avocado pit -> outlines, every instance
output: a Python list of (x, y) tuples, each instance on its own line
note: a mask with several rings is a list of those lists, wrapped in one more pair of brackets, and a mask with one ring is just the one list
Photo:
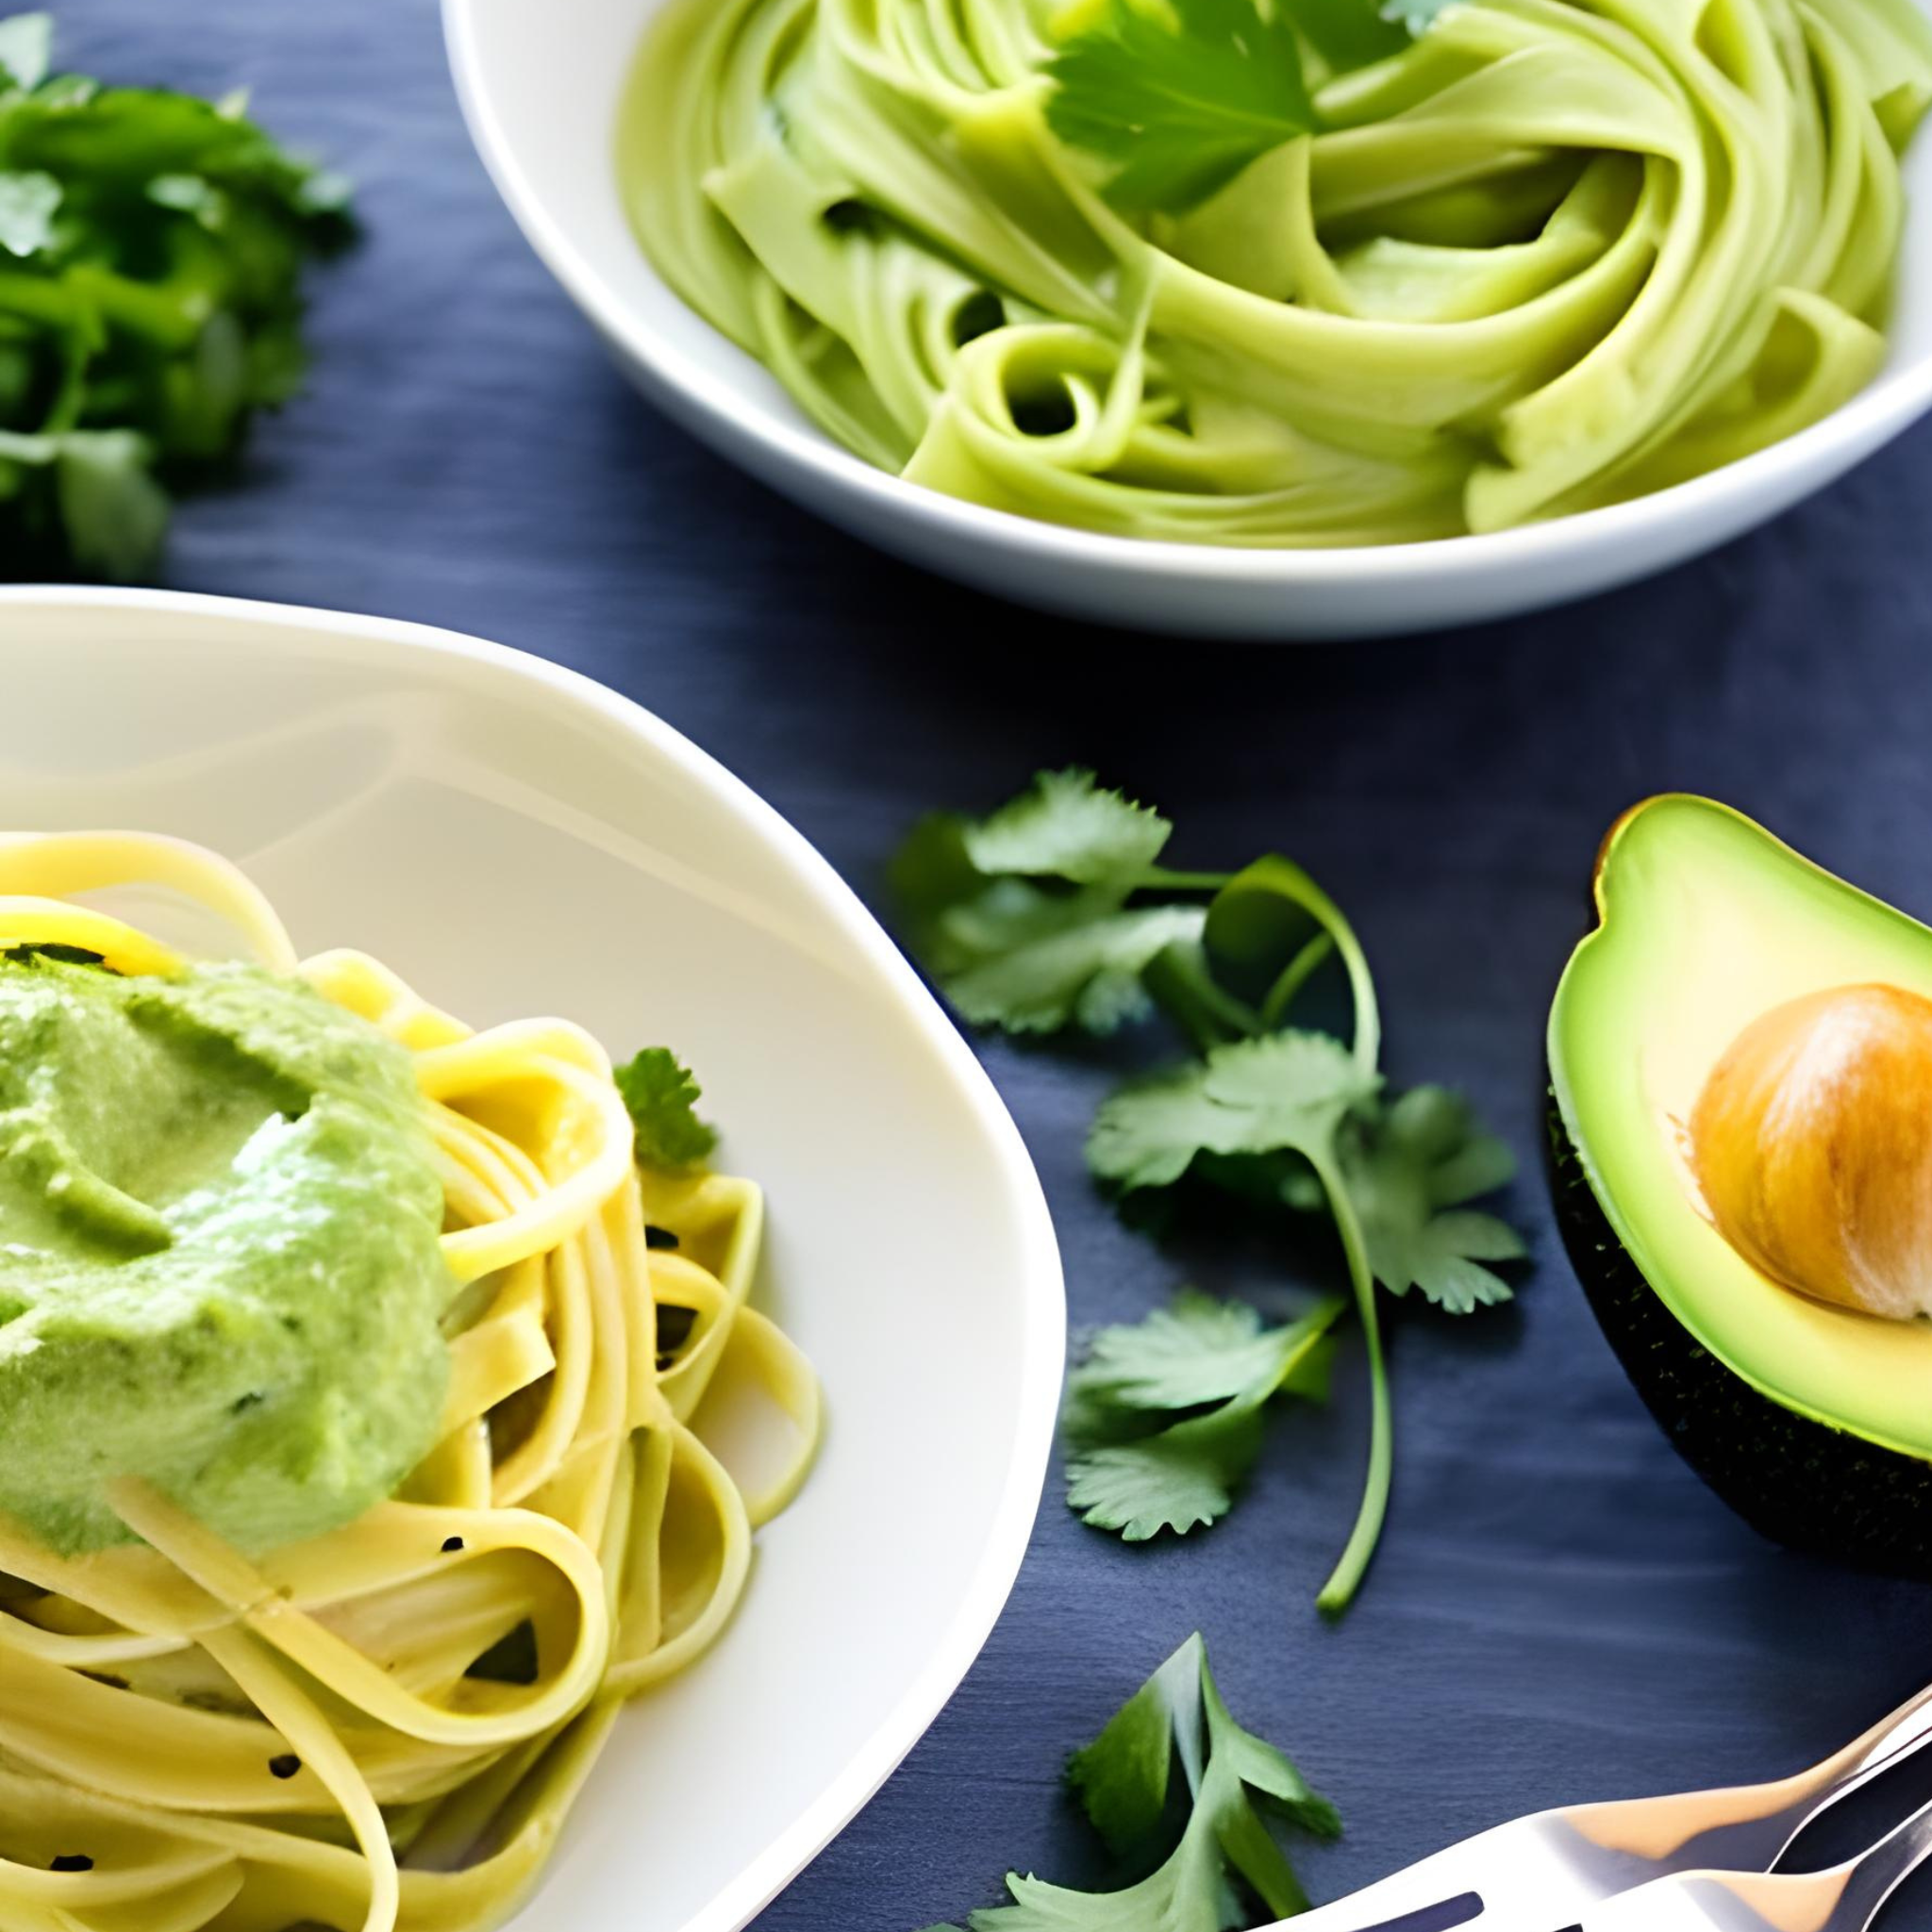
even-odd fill
[(1738, 1253), (1779, 1285), (1824, 1303), (1899, 1322), (1932, 1312), (1932, 1000), (1889, 984), (1828, 988), (1774, 1007), (1747, 1024), (1720, 1058), (1700, 1093), (1689, 1126), (1692, 1164), (1712, 1220)]

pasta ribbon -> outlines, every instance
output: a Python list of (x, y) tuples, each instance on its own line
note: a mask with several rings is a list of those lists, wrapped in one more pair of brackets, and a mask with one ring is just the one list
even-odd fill
[[(1024, 0), (672, 0), (652, 23), (621, 128), (622, 182), (642, 249), (690, 307), (771, 369), (816, 425), (871, 463), (934, 490), (1015, 514), (1124, 537), (1272, 548), (1384, 544), (1494, 531), (1632, 498), (1735, 460), (1822, 419), (1876, 375), (1904, 211), (1898, 157), (1932, 95), (1932, 29), (1911, 0), (1460, 0), (1409, 44), (1353, 71), (1332, 72), (1304, 35), (1314, 131), (1280, 140), (1199, 200), (1110, 200), (1108, 166), (1055, 131), (1056, 56), (1113, 8), (1170, 21), (1158, 0), (1045, 6)], [(1176, 126), (1158, 122), (1158, 77), (1110, 116), (1165, 152), (1189, 142), (1192, 73), (1169, 87)], [(1411, 10), (1361, 1), (1364, 28)], [(1179, 64), (1191, 50), (1182, 9), (1170, 44)], [(1255, 0), (1272, 23), (1292, 1)]]
[[(108, 1501), (140, 1541), (66, 1557), (0, 1519), (0, 1923), (11, 1932), (277, 1932), (299, 1924), (353, 1932), (474, 1932), (501, 1921), (532, 1887), (625, 1698), (695, 1661), (727, 1624), (750, 1573), (752, 1533), (797, 1492), (818, 1441), (819, 1387), (803, 1354), (749, 1302), (764, 1208), (756, 1185), (722, 1174), (640, 1174), (628, 1119), (598, 1043), (565, 1022), (532, 1020), (476, 1032), (423, 1001), (389, 969), (355, 952), (296, 958), (268, 902), (228, 863), (183, 841), (106, 832), (0, 841), (0, 944), (84, 948), (124, 974), (178, 972), (177, 953), (70, 895), (132, 885), (179, 894), (231, 927), (241, 947), (382, 1029), (412, 1054), (444, 1181), (452, 1368), (439, 1441), (394, 1496), (340, 1530), (249, 1557), (133, 1472), (109, 1486)], [(710, 1398), (738, 1407), (748, 1389), (773, 1423), (777, 1459), (739, 1478), (708, 1442)]]

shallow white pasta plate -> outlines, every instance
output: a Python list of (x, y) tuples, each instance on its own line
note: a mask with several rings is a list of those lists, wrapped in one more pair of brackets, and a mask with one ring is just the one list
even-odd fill
[(615, 1052), (673, 1042), (699, 1070), (728, 1161), (767, 1187), (771, 1235), (761, 1294), (823, 1375), (829, 1432), (800, 1500), (763, 1531), (745, 1603), (715, 1650), (625, 1713), (523, 1925), (587, 1932), (734, 1932), (848, 1820), (926, 1726), (976, 1655), (1015, 1577), (1041, 1492), (1063, 1360), (1064, 1307), (1058, 1257), (1041, 1192), (1015, 1129), (970, 1053), (876, 924), (806, 841), (724, 770), (648, 713), (584, 678), (507, 649), (409, 625), (250, 603), (145, 592), (0, 590), (0, 828), (124, 826), (185, 835), (237, 859), (270, 894), (304, 952), (344, 943), (375, 952), (430, 997), (478, 1024), (555, 1011), (586, 1023)]
[(1433, 628), (1532, 610), (1624, 582), (1690, 558), (1751, 528), (1830, 482), (1932, 408), (1932, 129), (1922, 135), (1906, 161), (1909, 207), (1890, 361), (1879, 380), (1831, 417), (1750, 458), (1643, 500), (1511, 532), (1374, 549), (1239, 551), (1108, 537), (1039, 524), (943, 496), (876, 470), (836, 445), (804, 417), (774, 378), (685, 306), (646, 261), (626, 222), (614, 174), (618, 108), (641, 34), (662, 0), (443, 0), (444, 24), (458, 92), (481, 156), (532, 246), (595, 325), (625, 373), (675, 419), (782, 493), (884, 549), (979, 588), (1086, 619), (1191, 634), (1274, 640), (1369, 636)]

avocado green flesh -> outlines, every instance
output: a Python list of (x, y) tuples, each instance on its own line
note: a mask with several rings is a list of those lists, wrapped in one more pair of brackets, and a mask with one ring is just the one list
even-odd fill
[(1561, 981), (1549, 1021), (1549, 1064), (1561, 1131), (1615, 1242), (1685, 1333), (1755, 1393), (1797, 1415), (1914, 1460), (1932, 1457), (1932, 1323), (1888, 1322), (1810, 1300), (1773, 1282), (1736, 1251), (1707, 1217), (1689, 1162), (1685, 1124), (1712, 1068), (1744, 1026), (1762, 1012), (1812, 991), (1874, 981), (1932, 996), (1932, 931), (1817, 868), (1740, 814), (1700, 798), (1663, 797), (1638, 808), (1613, 829), (1600, 862), (1596, 891), (1601, 924), (1578, 947)]
[(107, 1495), (115, 1477), (142, 1476), (240, 1548), (259, 1553), (341, 1525), (392, 1491), (433, 1442), (450, 1369), (440, 1322), (455, 1287), (439, 1245), (443, 1206), (425, 1109), (404, 1050), (303, 985), (245, 965), (198, 965), (173, 978), (139, 977), (31, 955), (0, 957), (0, 1510), (66, 1555), (129, 1540)]

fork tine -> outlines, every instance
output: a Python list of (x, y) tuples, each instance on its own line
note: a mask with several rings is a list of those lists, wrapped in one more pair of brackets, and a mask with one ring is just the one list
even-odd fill
[(1844, 1890), (1824, 1932), (1864, 1932), (1902, 1884), (1932, 1855), (1932, 1802), (1927, 1802), (1865, 1853), (1837, 1869), (1845, 1878)]
[(1465, 1925), (1472, 1932), (1552, 1932), (1579, 1919), (1589, 1905), (1656, 1874), (1653, 1862), (1594, 1844), (1559, 1810), (1516, 1820), (1477, 1834), (1342, 1899), (1295, 1918), (1272, 1932), (1441, 1932)]
[(1295, 1917), (1266, 1932), (1383, 1932), (1405, 1920), (1464, 1898), (1474, 1902), (1469, 1910), (1441, 1920), (1442, 1927), (1470, 1925), (1477, 1932), (1488, 1932), (1482, 1886), (1510, 1855), (1510, 1845), (1527, 1821), (1517, 1821), (1491, 1829), (1430, 1856), (1341, 1899)]

